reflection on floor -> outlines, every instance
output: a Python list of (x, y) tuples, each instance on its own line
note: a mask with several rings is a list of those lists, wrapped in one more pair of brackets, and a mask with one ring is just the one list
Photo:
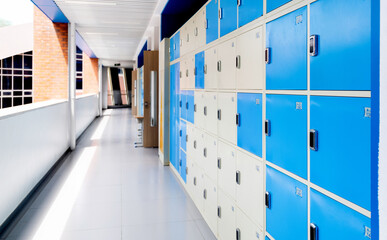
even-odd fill
[(191, 200), (173, 174), (170, 168), (161, 166), (158, 160), (156, 149), (134, 149), (137, 131), (136, 120), (132, 117), (129, 109), (106, 110), (103, 117), (96, 120), (89, 128), (81, 138), (76, 149), (67, 159), (37, 198), (6, 239), (39, 240), (69, 239), (74, 240), (102, 239), (111, 240), (119, 239), (148, 240), (185, 240), (216, 239)]

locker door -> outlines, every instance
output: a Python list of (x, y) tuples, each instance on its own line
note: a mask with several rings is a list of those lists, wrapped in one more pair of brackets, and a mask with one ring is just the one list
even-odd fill
[(204, 137), (204, 144), (203, 153), (204, 159), (203, 157), (204, 163), (204, 170), (206, 174), (210, 179), (216, 183), (217, 183), (217, 139), (205, 133)]
[(228, 197), (225, 193), (218, 189), (218, 234), (220, 239), (225, 240), (235, 240), (236, 238), (236, 221), (235, 204), (233, 200)]
[(181, 66), (181, 89), (186, 89), (188, 88), (188, 84), (189, 68), (189, 63), (188, 58), (183, 58), (181, 62), (182, 63)]
[(267, 0), (266, 2), (267, 6), (267, 10), (266, 12), (268, 13), (277, 8), (291, 1), (292, 0)]
[(206, 43), (208, 44), (217, 39), (218, 39), (218, 19), (219, 21), (218, 14), (218, 0), (211, 0), (206, 6)]
[(237, 98), (235, 93), (218, 93), (218, 110), (217, 114), (218, 122), (218, 136), (236, 145), (237, 141), (237, 135), (236, 114), (237, 102)]
[(195, 104), (194, 107), (194, 113), (195, 125), (200, 128), (204, 128), (204, 120), (205, 116), (204, 115), (204, 93), (195, 91), (194, 96), (195, 94), (194, 99)]
[[(194, 152), (195, 154), (194, 147), (194, 141), (196, 140), (195, 131), (194, 125), (188, 123), (186, 126), (186, 133), (187, 139), (186, 146), (187, 152), (186, 150), (187, 156), (187, 163), (188, 161), (188, 157), (189, 159), (194, 158)], [(187, 165), (189, 165), (188, 162)]]
[(342, 197), (368, 210), (372, 210), (370, 200), (371, 192), (370, 188), (371, 184), (371, 151), (371, 103), (369, 98), (333, 97), (329, 97), (311, 96), (310, 119), (310, 127), (318, 133), (314, 134), (317, 145), (317, 150), (310, 150), (310, 161), (311, 181), (333, 193)]
[(192, 52), (195, 48), (195, 26), (194, 17), (188, 21), (187, 24), (187, 35), (186, 39), (187, 49), (187, 53), (188, 53)]
[(195, 56), (195, 73), (196, 71), (195, 78), (195, 88), (198, 89), (204, 89), (204, 50), (203, 52), (197, 53)]
[(202, 47), (206, 45), (206, 29), (207, 25), (206, 20), (206, 8), (204, 8), (198, 12), (195, 17), (195, 28), (196, 26), (195, 33), (196, 36), (195, 41), (195, 49), (201, 48)]
[(231, 146), (219, 140), (218, 145), (218, 188), (224, 192), (227, 195), (234, 201), (236, 200), (236, 184), (235, 180), (236, 168), (236, 149)]
[(171, 62), (174, 61), (174, 48), (175, 50), (174, 43), (174, 37), (171, 37), (170, 40), (169, 52), (170, 56), (170, 60)]
[(204, 202), (205, 200), (203, 195), (204, 187), (205, 189), (204, 182), (204, 175), (200, 167), (199, 167), (195, 165), (194, 170), (194, 177), (193, 181), (194, 187), (194, 196), (193, 200), (196, 206), (203, 215), (204, 215)]
[(186, 105), (187, 117), (187, 121), (194, 123), (194, 91), (186, 91)]
[(180, 55), (183, 56), (188, 52), (188, 44), (186, 40), (187, 40), (188, 32), (189, 31), (188, 26), (188, 22), (182, 26), (180, 32)]
[(180, 153), (179, 171), (179, 173), (184, 182), (186, 183), (186, 154), (185, 152), (181, 150)]
[(210, 49), (205, 51), (205, 88), (208, 89), (217, 89), (218, 85), (218, 72), (217, 68), (218, 64), (218, 56), (217, 52), (218, 52), (216, 48), (212, 48)]
[[(358, 0), (348, 1), (321, 0), (311, 4), (310, 11), (310, 24), (311, 34), (318, 36), (317, 55), (310, 57), (310, 78), (311, 90), (371, 90), (371, 1)], [(350, 21), (348, 21), (348, 16), (351, 16)]]
[(306, 90), (307, 86), (307, 53), (306, 49), (307, 43), (307, 8), (304, 7), (266, 24), (266, 40), (268, 55), (266, 67), (266, 88), (272, 90)]
[(265, 125), (269, 126), (266, 136), (266, 159), (271, 162), (297, 175), (306, 179), (307, 177), (307, 96), (289, 95), (274, 95), (268, 94), (266, 100), (266, 120)]
[(311, 188), (311, 223), (317, 227), (317, 238), (315, 239), (322, 240), (360, 239), (371, 239), (371, 220), (367, 217), (318, 192)]
[(307, 212), (307, 186), (272, 168), (267, 165), (266, 172), (266, 190), (269, 195), (268, 199), (269, 205), (266, 209), (266, 231), (275, 239), (289, 239), (308, 240), (308, 232), (307, 225), (308, 221)]
[[(204, 152), (203, 152), (206, 145), (205, 144), (205, 136), (204, 132), (198, 129), (196, 129), (196, 138), (197, 142), (195, 146), (194, 144), (195, 154), (195, 160), (198, 166), (199, 167), (203, 169), (205, 168), (205, 161)], [(196, 149), (195, 147), (196, 145)]]
[(180, 112), (179, 101), (180, 101), (178, 92), (180, 92), (179, 87), (179, 82), (178, 75), (180, 64), (178, 63), (171, 66), (171, 99), (170, 104), (171, 110), (170, 115), (171, 119), (170, 123), (171, 137), (170, 142), (171, 140), (170, 149), (171, 157), (170, 161), (175, 168), (178, 169), (178, 162), (180, 146), (179, 134), (180, 124)]
[(264, 77), (264, 58), (262, 46), (263, 37), (262, 26), (241, 35), (237, 37), (236, 42), (236, 67), (237, 65), (236, 71), (237, 89), (263, 89)]
[(207, 177), (204, 177), (204, 188), (203, 192), (204, 204), (204, 218), (208, 224), (213, 233), (216, 235), (218, 231), (217, 230), (217, 221), (218, 217), (217, 214), (218, 209), (217, 204), (218, 201), (217, 196), (217, 187), (215, 183)]
[(264, 199), (263, 192), (263, 172), (264, 170), (262, 162), (249, 156), (241, 152), (237, 152), (237, 170), (235, 175), (236, 183), (236, 202), (239, 207), (243, 212), (248, 213), (253, 222), (263, 227), (263, 211), (262, 206), (264, 205), (263, 200)]
[[(186, 176), (187, 182), (186, 181), (187, 185), (186, 184), (187, 191), (192, 200), (195, 201), (194, 198), (194, 187), (195, 169), (195, 164), (192, 157), (192, 154), (189, 154), (187, 149), (187, 172)], [(188, 129), (187, 130), (188, 132)]]
[(218, 89), (236, 89), (236, 62), (235, 58), (236, 54), (236, 41), (237, 40), (233, 39), (221, 44), (218, 49), (218, 64), (217, 68), (218, 76), (217, 78), (218, 82)]
[(238, 146), (262, 158), (262, 94), (252, 93), (238, 93), (237, 98), (238, 126), (237, 124), (237, 140)]
[(174, 53), (174, 58), (175, 60), (179, 58), (180, 58), (180, 31), (176, 33), (174, 39), (174, 48), (175, 46)]
[(180, 91), (179, 100), (180, 98), (179, 103), (180, 113), (180, 117), (185, 120), (187, 119), (187, 115), (186, 102), (187, 97), (186, 96), (186, 91)]
[(204, 126), (206, 130), (214, 134), (217, 134), (217, 126), (218, 122), (217, 117), (217, 96), (216, 92), (207, 92), (205, 93), (204, 94), (204, 106), (203, 110), (205, 118), (204, 121)]
[(235, 0), (220, 0), (220, 17), (220, 37), (222, 37), (227, 34), (237, 29), (238, 26), (237, 23), (238, 18), (237, 13), (238, 8), (237, 3)]
[(180, 121), (180, 129), (179, 136), (180, 142), (180, 146), (185, 152), (187, 148), (186, 147), (186, 122), (184, 121)]
[(245, 213), (238, 208), (236, 208), (236, 235), (238, 236), (237, 240), (264, 240), (264, 235), (260, 227), (259, 227), (250, 220)]
[(188, 75), (187, 78), (187, 88), (190, 89), (194, 89), (195, 87), (195, 57), (193, 54), (189, 56), (187, 60)]
[(238, 17), (239, 15), (238, 21), (238, 25), (239, 27), (243, 26), (260, 17), (263, 15), (263, 0), (239, 0), (238, 13), (239, 11)]

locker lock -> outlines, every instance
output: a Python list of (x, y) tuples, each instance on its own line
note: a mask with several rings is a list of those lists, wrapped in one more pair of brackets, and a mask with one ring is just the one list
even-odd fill
[(241, 174), (239, 170), (237, 171), (236, 172), (236, 182), (239, 186), (241, 183)]
[(318, 131), (313, 129), (311, 129), (309, 133), (310, 139), (310, 149), (314, 151), (318, 151)]
[(266, 136), (270, 136), (271, 132), (271, 124), (270, 120), (266, 120), (265, 123), (265, 132)]
[(318, 54), (318, 35), (311, 35), (309, 39), (309, 52), (310, 56), (317, 56)]
[(218, 218), (221, 218), (221, 208), (222, 207), (218, 206), (217, 211)]
[(221, 159), (220, 156), (217, 160), (218, 169), (221, 169)]
[(270, 60), (271, 50), (270, 48), (266, 48), (265, 51), (265, 62), (266, 64), (270, 64)]
[(271, 209), (271, 194), (268, 192), (266, 192), (265, 195), (265, 204), (266, 208)]
[(318, 227), (313, 223), (311, 223), (310, 226), (310, 240), (318, 240)]
[(204, 189), (203, 194), (204, 199), (207, 199), (207, 191), (208, 190)]
[(237, 228), (236, 231), (236, 240), (241, 240), (241, 232), (239, 228)]

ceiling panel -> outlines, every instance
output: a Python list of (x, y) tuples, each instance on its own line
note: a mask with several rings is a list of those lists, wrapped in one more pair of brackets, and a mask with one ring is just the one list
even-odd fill
[(77, 24), (77, 30), (98, 58), (114, 60), (131, 60), (135, 58), (136, 50), (153, 15), (158, 0), (67, 0), (54, 0), (70, 22)]

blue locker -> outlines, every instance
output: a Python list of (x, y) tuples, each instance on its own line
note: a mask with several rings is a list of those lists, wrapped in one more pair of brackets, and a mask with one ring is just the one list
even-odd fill
[(186, 109), (187, 102), (186, 91), (180, 91), (180, 96), (179, 94), (180, 102), (179, 100), (180, 114), (181, 114), (180, 117), (185, 120), (187, 120), (187, 107)]
[(266, 2), (267, 6), (267, 10), (266, 12), (268, 13), (277, 8), (291, 1), (292, 0), (267, 0)]
[(215, 40), (218, 39), (218, 29), (219, 31), (218, 24), (218, 19), (219, 21), (218, 14), (218, 10), (219, 6), (218, 4), (218, 0), (211, 0), (211, 2), (207, 4), (206, 9), (207, 26), (206, 33), (206, 42), (207, 44), (210, 43)]
[(186, 120), (192, 123), (194, 123), (194, 91), (186, 91), (186, 113), (187, 117)]
[(238, 5), (239, 17), (238, 23), (239, 27), (243, 26), (252, 21), (262, 16), (263, 14), (263, 0), (239, 0), (240, 2), (239, 7)]
[(311, 4), (310, 11), (310, 27), (311, 35), (317, 35), (317, 55), (310, 57), (310, 84), (312, 90), (371, 90), (371, 0), (357, 0), (346, 1), (330, 0), (320, 0)]
[(186, 165), (187, 167), (186, 158), (186, 153), (185, 153), (182, 151), (180, 151), (180, 159), (179, 166), (178, 170), (179, 168), (179, 173), (185, 183), (186, 183)]
[(174, 59), (176, 59), (180, 58), (180, 32), (177, 32), (174, 37), (174, 45), (175, 47), (174, 52)]
[(371, 184), (371, 139), (371, 103), (369, 98), (337, 97), (331, 97), (311, 96), (310, 111), (310, 116), (311, 140), (312, 138), (311, 147), (315, 146), (315, 150), (310, 149), (310, 163), (311, 181), (333, 193), (342, 197), (368, 210), (371, 210), (370, 198), (371, 194), (370, 188)]
[[(265, 132), (267, 132), (266, 137), (266, 159), (271, 162), (297, 175), (306, 179), (307, 177), (307, 123), (307, 96), (289, 95), (274, 95), (268, 94), (266, 101), (266, 113)], [(266, 130), (266, 125), (268, 129)]]
[(175, 60), (175, 47), (174, 43), (175, 45), (175, 40), (174, 36), (170, 38), (170, 45), (169, 49), (170, 59), (171, 62)]
[(266, 235), (265, 240), (269, 240), (271, 239), (267, 236)]
[(287, 239), (308, 240), (308, 225), (307, 203), (308, 205), (307, 197), (308, 195), (307, 190), (307, 186), (284, 174), (268, 166), (266, 167), (266, 196), (267, 200), (266, 215), (266, 230), (274, 239), (283, 240)]
[(238, 117), (237, 138), (237, 142), (238, 146), (262, 158), (262, 94), (250, 93), (238, 93), (237, 98), (237, 107)]
[(171, 66), (170, 70), (171, 72), (171, 85), (170, 92), (171, 90), (170, 109), (171, 107), (170, 116), (170, 161), (177, 170), (178, 168), (179, 155), (180, 147), (179, 133), (180, 125), (180, 121), (179, 116), (180, 118), (179, 97), (179, 83), (180, 83), (179, 79), (178, 74), (180, 70), (180, 64), (178, 63)]
[(220, 0), (220, 37), (222, 37), (233, 31), (237, 29), (238, 25), (237, 24), (238, 16), (237, 12), (238, 10), (237, 1), (233, 0)]
[(311, 189), (310, 200), (311, 198), (311, 223), (315, 225), (317, 229), (317, 240), (341, 240), (345, 239), (358, 240), (367, 240), (371, 239), (371, 220), (367, 217), (328, 197), (320, 193), (313, 189)]
[(204, 89), (204, 74), (205, 56), (205, 52), (203, 51), (201, 52), (196, 54), (195, 57), (195, 69), (196, 73), (195, 78), (195, 88), (198, 89)]
[(266, 30), (266, 40), (267, 47), (265, 55), (266, 65), (266, 79), (267, 89), (274, 90), (307, 90), (307, 8), (303, 7), (271, 22), (267, 23)]
[(184, 121), (180, 121), (180, 127), (179, 136), (180, 142), (180, 146), (185, 152), (187, 148), (186, 147), (186, 122)]

